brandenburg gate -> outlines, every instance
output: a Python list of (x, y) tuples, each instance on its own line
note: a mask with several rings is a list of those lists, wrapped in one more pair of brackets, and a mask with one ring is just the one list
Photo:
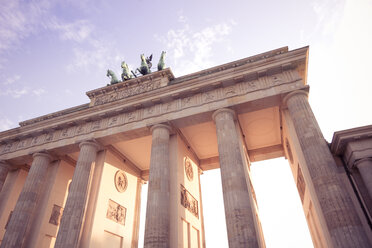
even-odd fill
[[(169, 68), (87, 92), (89, 103), (21, 122), (19, 127), (0, 133), (0, 232), (1, 248), (18, 247), (138, 247), (141, 185), (148, 181), (148, 189), (144, 247), (205, 247), (200, 175), (204, 171), (220, 168), (229, 247), (265, 247), (254, 190), (250, 177), (250, 163), (283, 156), (288, 159), (315, 247), (371, 247), (370, 200), (372, 189), (372, 153), (353, 160), (349, 170), (342, 157), (352, 152), (349, 143), (357, 141), (342, 133), (335, 137), (337, 142), (331, 146), (325, 141), (309, 104), (307, 79), (308, 47), (290, 51), (285, 47), (176, 78)], [(352, 168), (361, 173), (360, 181), (353, 179)], [(372, 128), (367, 127), (367, 135), (370, 143)]]

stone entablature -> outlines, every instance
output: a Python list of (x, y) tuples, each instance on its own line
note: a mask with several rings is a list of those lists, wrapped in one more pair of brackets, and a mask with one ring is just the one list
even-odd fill
[(344, 161), (349, 168), (353, 168), (356, 161), (365, 158), (372, 157), (372, 125), (368, 125), (370, 126), (366, 126), (335, 132), (332, 140), (331, 147), (330, 147), (333, 154), (338, 155), (343, 157)]
[[(24, 126), (7, 131), (0, 134), (0, 159), (10, 159), (16, 156), (25, 156), (34, 150), (57, 148), (64, 145), (89, 138), (99, 138), (119, 133), (133, 129), (133, 125), (125, 126), (131, 123), (146, 120), (140, 124), (136, 124), (136, 128), (146, 128), (149, 124), (172, 120), (168, 114), (177, 112), (177, 118), (183, 117), (182, 110), (210, 104), (206, 109), (212, 110), (222, 106), (228, 107), (226, 99), (235, 98), (234, 105), (245, 102), (249, 99), (259, 98), (280, 93), (285, 93), (304, 86), (305, 81), (298, 69), (303, 64), (307, 63), (308, 47), (292, 51), (265, 58), (251, 63), (229, 68), (226, 64), (219, 67), (226, 68), (209, 74), (206, 70), (201, 72), (202, 76), (196, 77), (191, 73), (189, 81), (185, 75), (180, 83), (168, 82), (168, 86), (163, 86), (164, 82), (160, 83), (159, 88), (136, 95), (110, 102), (110, 104), (94, 104), (98, 99), (121, 89), (109, 85), (107, 91), (103, 91), (103, 88), (86, 93), (91, 97), (92, 101), (89, 108), (85, 107), (78, 111), (72, 111), (66, 114), (51, 118), (40, 119), (36, 118), (26, 122)], [(172, 74), (169, 68), (165, 72), (152, 72), (153, 77), (148, 77), (149, 82), (159, 80), (169, 80)], [(268, 93), (262, 93), (262, 89), (277, 89)], [(135, 83), (127, 87), (137, 87)], [(210, 69), (214, 72), (218, 66)], [(260, 92), (261, 96), (253, 95)]]

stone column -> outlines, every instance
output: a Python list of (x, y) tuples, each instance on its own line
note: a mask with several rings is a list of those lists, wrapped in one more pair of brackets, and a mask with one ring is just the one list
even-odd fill
[(283, 100), (284, 105), (288, 106), (288, 111), (294, 127), (312, 182), (306, 182), (314, 185), (316, 197), (318, 201), (333, 243), (334, 247), (370, 247), (365, 231), (354, 207), (351, 199), (338, 177), (336, 169), (337, 166), (330, 152), (330, 150), (323, 136), (313, 113), (307, 99), (307, 92), (300, 90), (289, 93)]
[(216, 126), (221, 174), (226, 221), (229, 247), (234, 248), (239, 247), (243, 248), (250, 247), (258, 247), (257, 232), (255, 229), (255, 225), (254, 218), (250, 201), (250, 197), (245, 177), (244, 165), (240, 151), (239, 142), (234, 121), (235, 117), (234, 111), (230, 109), (220, 109), (214, 112), (213, 116)]
[(95, 162), (96, 156), (99, 146), (95, 141), (85, 141), (79, 144), (80, 151), (77, 163), (74, 172), (63, 214), (55, 245), (56, 248), (59, 247), (63, 248), (66, 247), (78, 247), (80, 235), (82, 230), (88, 195), (93, 164)]
[(1, 246), (2, 248), (13, 247), (21, 247), (32, 219), (34, 213), (37, 206), (38, 201), (40, 198), (41, 192), (43, 192), (43, 185), (46, 177), (49, 164), (51, 160), (51, 156), (43, 152), (33, 154), (33, 161), (24, 185), (17, 202), (5, 233)]
[(144, 246), (146, 248), (169, 248), (169, 225), (170, 221), (169, 217), (170, 211), (169, 205), (170, 197), (170, 184), (169, 145), (170, 127), (162, 124), (157, 124), (151, 128), (152, 136), (152, 140), (150, 164), (149, 180), (146, 219), (145, 229)]
[(2, 190), (2, 188), (4, 184), (6, 178), (9, 170), (10, 169), (10, 165), (3, 161), (0, 161), (0, 193)]
[(370, 157), (366, 158), (364, 158), (357, 161), (354, 164), (358, 169), (365, 185), (372, 200), (372, 158)]

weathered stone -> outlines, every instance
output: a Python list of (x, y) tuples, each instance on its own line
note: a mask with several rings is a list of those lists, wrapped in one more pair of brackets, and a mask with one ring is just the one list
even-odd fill
[(28, 175), (24, 186), (18, 200), (13, 212), (12, 216), (9, 222), (3, 239), (1, 245), (2, 248), (11, 247), (22, 247), (22, 244), (27, 235), (27, 232), (30, 227), (33, 215), (37, 206), (40, 196), (43, 191), (42, 189), (49, 164), (50, 164), (51, 157), (48, 153), (39, 153), (33, 154), (33, 161)]
[(144, 243), (144, 247), (151, 248), (159, 247), (160, 248), (165, 248), (169, 247), (169, 203), (170, 199), (169, 197), (170, 193), (169, 184), (170, 177), (169, 170), (170, 172), (169, 163), (169, 144), (170, 126), (159, 124), (151, 127), (152, 138), (150, 168), (147, 206), (146, 219)]
[(86, 208), (87, 196), (88, 198), (91, 171), (94, 163), (99, 145), (93, 141), (85, 141), (79, 144), (80, 150), (79, 156), (70, 187), (66, 204), (63, 214), (55, 245), (55, 247), (78, 247), (80, 234), (82, 230), (84, 220), (84, 216)]
[(241, 247), (258, 247), (257, 232), (255, 229), (252, 207), (250, 201), (251, 197), (249, 193), (245, 177), (244, 166), (240, 152), (238, 137), (235, 127), (234, 118), (235, 120), (235, 113), (230, 109), (220, 109), (213, 113), (213, 116), (216, 126), (221, 173), (225, 211), (228, 239), (230, 248)]
[[(283, 101), (287, 107), (294, 126), (311, 179), (313, 185), (329, 232), (332, 239), (332, 242), (335, 247), (370, 247), (368, 239), (353, 205), (351, 199), (338, 178), (336, 170), (337, 165), (322, 134), (308, 102), (307, 97), (307, 92), (303, 91), (294, 91), (287, 95)], [(349, 233), (353, 233), (351, 238)]]

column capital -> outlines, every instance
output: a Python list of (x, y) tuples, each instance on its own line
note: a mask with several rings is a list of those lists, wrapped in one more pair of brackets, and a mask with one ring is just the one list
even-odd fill
[(32, 156), (33, 158), (38, 157), (43, 157), (47, 158), (49, 162), (54, 158), (50, 155), (50, 154), (45, 151), (40, 151), (42, 152), (36, 152), (32, 154)]
[(216, 117), (218, 114), (226, 112), (231, 114), (232, 115), (234, 120), (236, 119), (236, 114), (234, 110), (227, 108), (223, 108), (216, 110), (212, 115), (212, 117), (215, 123), (216, 121)]
[(307, 98), (309, 93), (307, 91), (303, 90), (296, 90), (294, 91), (293, 91), (286, 95), (282, 100), (282, 104), (285, 108), (287, 107), (287, 103), (289, 99), (293, 96), (300, 94), (305, 95)]
[(79, 143), (79, 147), (81, 150), (82, 146), (91, 146), (95, 148), (97, 152), (101, 147), (101, 145), (100, 145), (94, 140), (86, 140)]
[(152, 126), (151, 125), (150, 130), (152, 134), (154, 130), (158, 128), (164, 128), (168, 130), (170, 133), (172, 130), (172, 129), (169, 125), (163, 124), (156, 124)]
[(359, 167), (357, 166), (364, 162), (367, 161), (372, 161), (372, 157), (365, 157), (367, 158), (363, 158), (358, 160), (354, 162), (353, 167)]

